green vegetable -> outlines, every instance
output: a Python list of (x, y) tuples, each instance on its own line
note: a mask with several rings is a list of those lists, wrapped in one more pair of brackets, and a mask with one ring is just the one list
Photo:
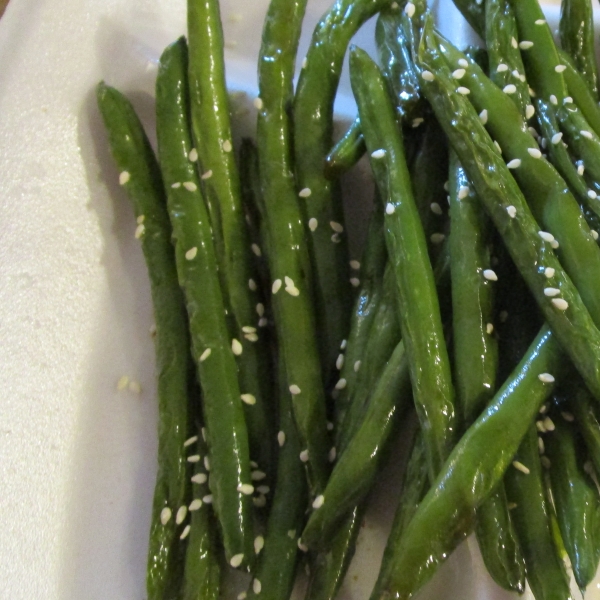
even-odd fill
[(362, 157), (366, 151), (359, 118), (357, 118), (342, 137), (331, 150), (325, 159), (325, 176), (329, 179), (335, 179), (351, 169)]
[(484, 38), (485, 26), (485, 2), (478, 0), (453, 0), (454, 3), (477, 34)]
[(185, 41), (181, 40), (166, 49), (161, 58), (156, 89), (158, 149), (175, 243), (178, 278), (185, 295), (189, 318), (192, 352), (197, 361), (198, 374), (203, 394), (203, 408), (206, 426), (211, 472), (210, 487), (214, 500), (213, 506), (219, 520), (227, 560), (232, 566), (251, 565), (254, 557), (252, 552), (253, 530), (251, 516), (251, 495), (253, 490), (250, 474), (248, 437), (244, 415), (242, 394), (247, 394), (238, 383), (234, 341), (228, 331), (208, 213), (200, 187), (200, 182), (194, 163), (188, 159), (192, 146), (188, 108)]
[(97, 101), (107, 132), (111, 151), (120, 172), (120, 180), (132, 202), (138, 224), (136, 236), (140, 238), (149, 273), (156, 328), (155, 344), (159, 410), (159, 425), (158, 472), (153, 504), (147, 575), (147, 591), (149, 598), (156, 599), (179, 593), (182, 577), (185, 546), (179, 538), (183, 529), (175, 523), (175, 515), (181, 506), (187, 506), (190, 492), (187, 457), (189, 452), (184, 444), (191, 431), (189, 412), (189, 390), (193, 376), (189, 348), (189, 338), (184, 300), (177, 278), (174, 250), (171, 244), (171, 228), (165, 205), (163, 186), (158, 164), (142, 126), (131, 104), (120, 92), (102, 82), (97, 86)]
[(571, 385), (569, 396), (569, 406), (575, 417), (580, 432), (585, 442), (591, 460), (596, 470), (600, 471), (600, 426), (594, 408), (594, 401), (590, 393), (582, 381), (578, 376), (571, 374), (569, 381)]

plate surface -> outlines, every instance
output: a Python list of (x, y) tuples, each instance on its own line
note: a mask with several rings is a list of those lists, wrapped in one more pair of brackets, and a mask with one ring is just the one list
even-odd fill
[[(135, 222), (111, 161), (94, 100), (94, 86), (101, 78), (129, 93), (144, 121), (151, 124), (156, 61), (163, 47), (185, 31), (185, 0), (12, 0), (0, 24), (0, 169), (3, 193), (0, 202), (0, 390), (0, 475), (3, 493), (0, 502), (0, 597), (15, 600), (143, 600), (148, 523), (155, 474), (156, 422), (150, 295), (143, 257), (134, 236)], [(256, 89), (255, 62), (266, 1), (223, 0), (222, 7), (227, 44), (228, 75), (232, 88), (251, 94)], [(383, 547), (385, 529), (394, 508), (397, 489), (382, 484), (374, 495), (373, 507), (362, 533), (357, 556), (340, 597), (346, 600), (367, 598)], [(497, 588), (483, 572), (475, 545), (468, 543), (461, 547), (419, 598), (502, 600), (512, 598)], [(304, 55), (313, 26), (330, 0), (310, 0), (299, 57)], [(354, 110), (346, 78), (337, 105), (338, 114), (351, 118)], [(439, 11), (446, 31), (463, 34), (445, 0)], [(122, 375), (141, 385), (141, 392), (116, 389)], [(372, 29), (366, 28), (356, 42), (372, 48)], [(355, 195), (370, 194), (369, 184), (350, 182)], [(239, 120), (248, 132), (253, 115), (239, 114)], [(247, 104), (238, 95), (240, 111)], [(587, 598), (599, 599), (595, 589)]]

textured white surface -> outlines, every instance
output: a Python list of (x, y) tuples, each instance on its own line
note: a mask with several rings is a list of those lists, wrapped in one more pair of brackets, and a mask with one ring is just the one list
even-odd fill
[[(155, 466), (155, 406), (152, 344), (149, 332), (152, 319), (145, 265), (134, 237), (135, 223), (110, 160), (94, 102), (93, 87), (101, 77), (129, 93), (145, 121), (151, 121), (155, 62), (162, 48), (185, 30), (185, 0), (12, 0), (0, 24), (0, 164), (0, 390), (0, 479), (3, 488), (0, 503), (0, 597), (15, 600), (143, 600), (146, 540)], [(250, 92), (255, 88), (255, 56), (266, 2), (222, 1), (228, 43), (229, 78), (235, 87)], [(507, 598), (481, 572), (477, 554), (464, 544), (423, 594), (422, 598)], [(394, 495), (384, 483), (376, 494), (376, 507), (361, 536), (358, 558), (341, 595), (345, 598), (366, 599), (382, 547), (384, 525), (392, 512)], [(312, 27), (328, 2), (310, 1), (301, 58)], [(141, 394), (117, 390), (117, 382), (123, 374), (141, 383)], [(352, 116), (347, 79), (337, 106), (341, 113)], [(360, 33), (359, 44), (372, 46), (370, 31)]]

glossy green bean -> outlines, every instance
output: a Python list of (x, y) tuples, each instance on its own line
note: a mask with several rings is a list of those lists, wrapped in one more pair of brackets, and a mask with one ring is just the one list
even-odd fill
[(428, 454), (430, 473), (432, 480), (441, 467), (452, 446), (455, 434), (455, 416), (450, 367), (441, 321), (440, 309), (425, 237), (412, 194), (400, 131), (395, 126), (394, 110), (387, 92), (385, 81), (378, 68), (363, 50), (353, 48), (350, 55), (351, 81), (358, 107), (372, 167), (386, 211), (385, 224), (389, 260), (394, 269), (400, 305), (400, 327), (407, 354), (415, 402), (422, 423)]
[(355, 166), (365, 153), (366, 149), (360, 125), (360, 120), (357, 118), (342, 137), (331, 150), (325, 159), (325, 176), (329, 179), (334, 179), (340, 176)]
[(288, 388), (293, 397), (294, 414), (303, 449), (301, 455), (306, 462), (310, 493), (315, 496), (323, 489), (329, 473), (328, 454), (330, 448), (326, 426), (326, 411), (311, 290), (311, 267), (302, 214), (299, 206), (293, 174), (291, 125), (288, 108), (292, 100), (292, 88), (295, 58), (306, 0), (272, 0), (265, 24), (259, 62), (259, 93), (262, 103), (258, 118), (259, 165), (270, 248), (269, 265), (272, 278), (272, 300), (280, 349), (286, 365)]
[(202, 457), (211, 467), (210, 489), (214, 498), (213, 506), (219, 520), (227, 559), (233, 566), (250, 566), (253, 560), (252, 550), (253, 530), (251, 515), (251, 486), (248, 437), (243, 407), (246, 390), (240, 389), (235, 358), (236, 346), (227, 328), (224, 300), (221, 291), (216, 258), (209, 218), (195, 165), (188, 157), (192, 148), (191, 129), (188, 114), (186, 47), (184, 39), (167, 48), (161, 57), (156, 88), (158, 150), (173, 232), (179, 282), (184, 291), (189, 320), (192, 352), (197, 361), (198, 375), (203, 394), (203, 408), (210, 457)]
[(177, 278), (174, 251), (171, 242), (171, 226), (166, 208), (162, 181), (158, 164), (142, 126), (130, 102), (118, 91), (102, 82), (97, 86), (97, 101), (107, 131), (110, 148), (120, 174), (120, 180), (132, 202), (138, 224), (136, 235), (140, 240), (148, 268), (156, 327), (155, 342), (159, 413), (158, 438), (158, 472), (154, 496), (148, 556), (147, 581), (147, 596), (154, 600), (169, 594), (177, 594), (180, 588), (183, 568), (183, 549), (179, 537), (181, 532), (172, 515), (189, 501), (188, 450), (183, 446), (190, 430), (188, 411), (188, 392), (193, 368), (190, 364), (189, 339), (184, 299)]
[(571, 385), (568, 396), (568, 405), (570, 410), (576, 418), (578, 428), (585, 442), (589, 456), (597, 472), (600, 470), (600, 424), (596, 415), (593, 398), (580, 377), (577, 376), (568, 378)]

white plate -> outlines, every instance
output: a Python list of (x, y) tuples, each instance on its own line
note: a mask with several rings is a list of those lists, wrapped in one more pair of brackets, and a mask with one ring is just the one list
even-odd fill
[[(13, 600), (143, 600), (148, 523), (155, 474), (156, 420), (149, 289), (143, 257), (133, 235), (135, 224), (129, 204), (118, 184), (95, 105), (94, 86), (101, 78), (129, 93), (144, 120), (151, 121), (156, 60), (164, 46), (185, 31), (185, 0), (12, 0), (0, 24), (0, 175), (2, 186), (0, 205), (0, 467), (2, 490), (0, 501), (0, 597)], [(233, 88), (255, 91), (255, 61), (266, 1), (223, 0), (226, 40), (238, 46), (227, 50), (229, 77)], [(498, 590), (482, 572), (478, 553), (464, 544), (425, 591), (421, 598), (503, 599), (512, 597)], [(384, 542), (382, 531), (393, 507), (393, 493), (381, 487), (376, 495), (376, 507), (362, 533), (357, 555), (341, 597), (366, 599)], [(305, 51), (312, 27), (330, 0), (310, 1), (300, 55)], [(346, 79), (337, 106), (339, 113), (351, 118), (353, 107)], [(117, 390), (117, 381), (124, 375), (141, 384), (141, 393)], [(358, 43), (371, 47), (371, 32), (361, 32)]]

